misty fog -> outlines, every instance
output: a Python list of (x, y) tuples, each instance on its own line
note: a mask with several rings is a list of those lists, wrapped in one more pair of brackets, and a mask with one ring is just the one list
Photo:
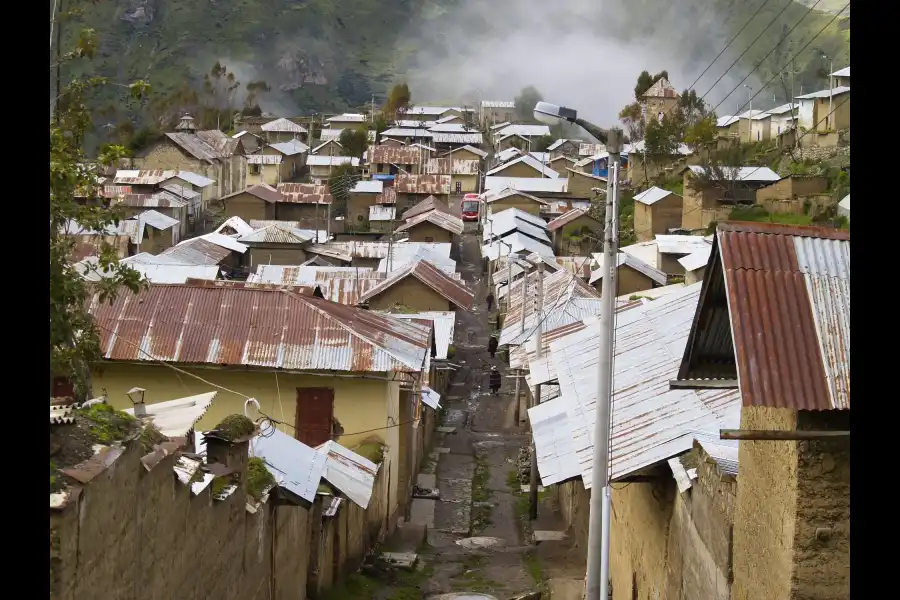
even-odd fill
[[(402, 38), (419, 40), (415, 62), (406, 74), (416, 102), (464, 100), (474, 104), (481, 100), (512, 100), (525, 85), (534, 85), (548, 101), (578, 109), (580, 115), (602, 126), (613, 125), (621, 108), (633, 100), (633, 89), (639, 72), (667, 70), (673, 86), (680, 91), (690, 86), (730, 39), (720, 24), (722, 16), (695, 8), (690, 0), (642, 3), (637, 0), (459, 0), (458, 5), (437, 19), (414, 24)], [(705, 93), (744, 48), (739, 46), (734, 54), (731, 47), (694, 87), (699, 94)], [(747, 74), (736, 67), (705, 97), (715, 105)], [(737, 89), (719, 109), (720, 114), (733, 114), (737, 104), (746, 101), (746, 90)], [(746, 83), (758, 90), (758, 83), (752, 76)]]

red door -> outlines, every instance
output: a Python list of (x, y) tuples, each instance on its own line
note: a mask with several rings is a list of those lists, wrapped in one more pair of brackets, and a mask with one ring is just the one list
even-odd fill
[(53, 387), (52, 396), (56, 398), (65, 397), (75, 398), (73, 397), (75, 396), (73, 383), (66, 377), (55, 377), (53, 380)]
[(334, 392), (332, 388), (297, 388), (296, 439), (309, 446), (314, 447), (332, 439), (333, 406)]

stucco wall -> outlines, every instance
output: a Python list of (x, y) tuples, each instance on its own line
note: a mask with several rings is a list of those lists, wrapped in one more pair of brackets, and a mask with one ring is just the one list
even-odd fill
[(302, 248), (297, 245), (285, 244), (270, 244), (266, 245), (255, 245), (249, 248), (245, 256), (246, 263), (255, 273), (255, 266), (269, 264), (276, 265), (299, 265), (306, 261), (306, 254)]
[(453, 233), (426, 221), (422, 222), (408, 230), (408, 237), (410, 242), (424, 242), (447, 243), (453, 241)]
[(357, 230), (362, 227), (368, 222), (369, 216), (369, 208), (376, 204), (377, 194), (350, 194), (347, 203), (347, 215), (348, 225)]
[[(653, 285), (653, 281), (648, 277), (626, 265), (622, 265), (617, 270), (616, 293), (617, 297), (642, 291), (652, 289)], [(594, 286), (601, 295), (603, 292), (603, 279), (596, 281)]]
[(698, 282), (704, 280), (706, 266), (698, 268), (692, 271), (686, 271), (684, 276), (685, 278), (684, 282), (685, 286), (691, 285)]
[(675, 193), (670, 195), (649, 206), (638, 202), (634, 202), (634, 228), (638, 242), (654, 240), (656, 234), (667, 234), (669, 229), (682, 226), (683, 198)]
[[(791, 599), (792, 564), (794, 557), (794, 536), (797, 499), (797, 474), (798, 454), (797, 441), (759, 441), (755, 442), (741, 442), (739, 452), (739, 469), (737, 502), (734, 527), (734, 573), (733, 600), (756, 600), (760, 598)], [(797, 412), (787, 409), (775, 409), (763, 407), (743, 407), (742, 412), (741, 429), (778, 430), (796, 430)]]
[[(470, 193), (477, 192), (478, 179), (478, 175), (474, 174), (461, 174), (457, 175), (451, 175), (451, 189), (454, 194), (461, 193)], [(457, 183), (461, 187), (457, 190)]]
[(259, 220), (274, 219), (275, 215), (275, 205), (267, 202), (249, 193), (243, 193), (221, 201), (224, 207), (224, 215), (227, 219), (235, 215), (246, 221), (253, 220)]
[(489, 203), (491, 214), (495, 214), (510, 208), (515, 208), (536, 216), (540, 216), (540, 204), (527, 198), (518, 195), (515, 195)]
[(541, 178), (542, 176), (540, 171), (523, 162), (517, 162), (519, 163), (512, 164), (493, 173), (492, 176), (509, 177)]
[(406, 306), (419, 311), (443, 311), (456, 309), (448, 300), (414, 277), (410, 276), (395, 284), (377, 296), (369, 300), (369, 309), (374, 310), (387, 310), (398, 304)]
[(593, 198), (595, 195), (591, 188), (598, 188), (606, 190), (608, 182), (584, 173), (580, 173), (573, 171), (566, 171), (565, 175), (568, 175), (568, 185), (567, 190), (568, 196), (576, 198)]
[(208, 598), (235, 599), (244, 598), (298, 600), (306, 598), (305, 590), (308, 559), (308, 513), (303, 507), (265, 504), (253, 515), (246, 511), (247, 496), (243, 486), (223, 501), (212, 501), (209, 486), (196, 497), (172, 475), (175, 455), (166, 456), (149, 473), (139, 461), (143, 453), (137, 440), (128, 444), (125, 453), (84, 487), (81, 496), (61, 510), (50, 513), (51, 535), (59, 540), (52, 578), (53, 596), (62, 600), (167, 600), (174, 598), (201, 600)]
[(316, 228), (325, 229), (327, 220), (329, 215), (329, 209), (328, 205), (322, 204), (311, 204), (289, 203), (281, 202), (276, 204), (275, 211), (277, 220), (299, 221), (304, 228)]

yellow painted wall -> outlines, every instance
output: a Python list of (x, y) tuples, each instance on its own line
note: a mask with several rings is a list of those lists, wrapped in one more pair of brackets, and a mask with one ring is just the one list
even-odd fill
[[(284, 181), (282, 165), (248, 165), (247, 184), (249, 186), (260, 184), (266, 184), (274, 187), (279, 183)], [(258, 167), (258, 171), (254, 173), (254, 167)]]
[(595, 196), (591, 190), (596, 187), (606, 190), (607, 182), (598, 178), (593, 177), (588, 174), (571, 171), (566, 171), (568, 178), (568, 195), (572, 197), (583, 198), (591, 198)]
[(242, 193), (222, 201), (224, 208), (224, 217), (229, 217), (236, 216), (248, 221), (252, 219), (263, 220), (274, 218), (275, 206), (249, 193)]
[(684, 284), (687, 286), (701, 281), (704, 279), (706, 266), (699, 268), (692, 271), (686, 271), (684, 277), (685, 277)]
[(216, 198), (225, 195), (226, 184), (223, 180), (221, 165), (213, 164), (190, 157), (170, 141), (163, 141), (150, 148), (138, 162), (140, 169), (151, 170), (159, 169), (164, 170), (171, 169), (189, 171), (203, 175), (216, 181), (211, 187), (215, 188)]
[[(475, 192), (477, 191), (478, 175), (465, 175), (451, 175), (451, 189), (453, 193), (468, 193)], [(460, 183), (460, 190), (457, 192), (457, 183)]]
[(464, 149), (453, 151), (450, 155), (451, 158), (455, 160), (477, 160), (481, 161), (482, 157), (468, 150)]
[(381, 293), (377, 296), (369, 300), (369, 309), (374, 310), (387, 310), (398, 304), (407, 306), (418, 311), (441, 311), (454, 310), (455, 306), (448, 300), (414, 277), (409, 276)]
[(426, 221), (424, 221), (406, 231), (409, 235), (409, 241), (414, 242), (429, 242), (444, 243), (453, 241), (453, 234), (450, 232)]
[[(622, 265), (617, 269), (616, 296), (621, 296), (628, 295), (647, 290), (652, 289), (654, 282), (650, 278), (626, 265)], [(603, 279), (597, 281), (594, 285), (598, 292), (602, 294), (603, 290)]]
[(835, 96), (831, 99), (833, 114), (829, 114), (829, 98), (817, 99), (816, 102), (815, 112), (818, 132), (823, 132), (832, 131), (850, 128), (850, 102), (849, 93)]
[(515, 208), (536, 216), (540, 216), (540, 210), (541, 204), (522, 196), (517, 195), (513, 195), (490, 203), (491, 214), (495, 214), (510, 208)]
[(262, 264), (283, 265), (299, 265), (306, 261), (307, 257), (303, 249), (296, 245), (286, 244), (270, 244), (268, 245), (254, 246), (249, 248), (247, 255), (248, 266), (255, 271), (255, 267)]
[(347, 227), (351, 227), (356, 230), (363, 226), (369, 219), (369, 208), (376, 204), (377, 195), (370, 193), (357, 193), (350, 195), (347, 201)]

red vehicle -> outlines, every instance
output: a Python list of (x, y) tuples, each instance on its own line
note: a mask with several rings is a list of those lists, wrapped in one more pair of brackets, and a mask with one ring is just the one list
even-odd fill
[(478, 194), (470, 193), (464, 196), (461, 202), (461, 214), (463, 222), (476, 222), (479, 220), (482, 202)]

